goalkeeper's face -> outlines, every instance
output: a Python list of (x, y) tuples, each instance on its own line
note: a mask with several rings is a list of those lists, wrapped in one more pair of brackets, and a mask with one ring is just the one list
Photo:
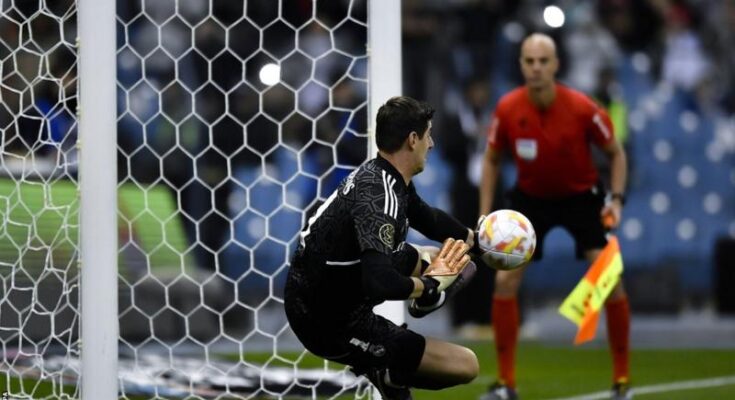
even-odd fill
[(417, 138), (415, 148), (415, 170), (414, 175), (418, 174), (424, 170), (429, 151), (433, 148), (434, 144), (432, 134), (432, 122), (429, 120), (426, 131), (424, 133), (422, 138)]

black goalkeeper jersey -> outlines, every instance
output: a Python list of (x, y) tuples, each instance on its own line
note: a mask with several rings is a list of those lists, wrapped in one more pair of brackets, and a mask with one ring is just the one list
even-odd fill
[[(362, 269), (371, 267), (362, 265), (361, 257), (365, 251), (375, 251), (390, 257), (407, 236), (409, 225), (431, 239), (441, 241), (448, 237), (466, 239), (467, 229), (443, 212), (428, 205), (418, 196), (412, 183), (405, 184), (401, 175), (388, 161), (379, 156), (368, 161), (350, 174), (307, 221), (306, 226), (300, 233), (300, 243), (297, 251), (292, 259), (286, 293), (286, 303), (297, 301), (303, 317), (326, 317), (335, 322), (354, 319), (355, 313), (371, 310), (373, 306), (384, 299), (370, 299), (361, 284)], [(409, 279), (397, 275), (395, 279)]]

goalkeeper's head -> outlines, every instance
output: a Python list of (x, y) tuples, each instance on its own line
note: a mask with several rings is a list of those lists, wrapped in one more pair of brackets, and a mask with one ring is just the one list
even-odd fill
[(389, 159), (400, 158), (402, 166), (406, 164), (410, 174), (415, 175), (424, 169), (427, 153), (434, 146), (431, 134), (431, 120), (435, 110), (425, 102), (420, 102), (410, 97), (404, 96), (397, 96), (391, 98), (379, 108), (376, 120), (376, 143), (381, 155)]

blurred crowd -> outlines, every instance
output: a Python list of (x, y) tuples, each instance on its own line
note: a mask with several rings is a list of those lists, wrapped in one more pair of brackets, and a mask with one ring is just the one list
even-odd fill
[[(134, 1), (118, 7), (118, 17), (125, 30), (118, 60), (120, 119), (118, 136), (120, 148), (119, 171), (120, 181), (155, 182), (162, 178), (178, 199), (187, 237), (194, 246), (197, 265), (205, 269), (222, 271), (237, 279), (251, 262), (270, 274), (285, 264), (284, 244), (290, 243), (294, 234), (292, 212), (306, 208), (316, 199), (320, 177), (325, 182), (335, 182), (366, 158), (365, 131), (366, 99), (365, 10), (320, 5), (316, 12), (318, 19), (313, 21), (310, 2), (249, 2), (246, 9), (240, 2), (180, 2), (175, 10), (173, 2), (146, 2), (143, 9)], [(270, 85), (261, 78), (264, 65), (280, 65), (280, 82)], [(261, 240), (270, 217), (277, 221), (282, 216), (281, 224), (270, 224), (268, 239)], [(285, 199), (281, 197), (281, 185), (285, 186)], [(330, 30), (337, 32), (331, 41)], [(346, 19), (350, 11), (354, 20)]]
[[(147, 187), (153, 185), (167, 188), (187, 243), (177, 249), (170, 236), (151, 247), (173, 248), (180, 255), (179, 262), (207, 273), (217, 272), (240, 283), (240, 294), (261, 300), (272, 295), (271, 278), (284, 269), (305, 212), (329, 192), (346, 175), (367, 158), (367, 3), (296, 0), (243, 2), (185, 0), (117, 1), (117, 33), (118, 175), (121, 186)], [(3, 174), (14, 179), (77, 179), (77, 36), (76, 3), (72, 0), (34, 2), (18, 1), (3, 2), (0, 20), (1, 95), (0, 120)], [(148, 230), (161, 232), (161, 227), (138, 226), (136, 215), (159, 213), (171, 206), (148, 204), (145, 211), (120, 203), (121, 216), (133, 232), (121, 231), (121, 247), (153, 251), (137, 241)], [(132, 268), (133, 275), (156, 271), (157, 265), (137, 265)], [(266, 67), (276, 65), (280, 70), (273, 81), (263, 76)], [(143, 256), (122, 263), (146, 263), (156, 259)]]
[(6, 172), (17, 164), (23, 164), (23, 157), (35, 156), (40, 165), (45, 157), (67, 165), (75, 162), (64, 158), (76, 145), (76, 128), (75, 124), (77, 80), (76, 65), (76, 24), (74, 1), (55, 1), (45, 5), (45, 11), (41, 12), (38, 2), (3, 2), (0, 19), (0, 95), (2, 106), (0, 110), (0, 128), (2, 132), (2, 154)]
[[(405, 92), (443, 104), (447, 92), (460, 92), (463, 85), (473, 79), (493, 77), (502, 81), (502, 87), (492, 87), (501, 93), (507, 86), (522, 83), (516, 64), (519, 41), (530, 32), (543, 31), (553, 36), (559, 47), (562, 70), (560, 75), (562, 82), (594, 95), (604, 71), (618, 68), (626, 55), (637, 55), (639, 66), (657, 79), (670, 83), (678, 89), (692, 94), (696, 102), (693, 106), (708, 108), (722, 107), (733, 113), (733, 83), (735, 67), (732, 54), (735, 6), (732, 1), (684, 0), (655, 0), (637, 1), (615, 0), (581, 1), (574, 0), (505, 2), (494, 0), (458, 0), (449, 2), (405, 0), (403, 6)], [(563, 25), (551, 28), (543, 16), (545, 7), (556, 4), (564, 13)], [(450, 60), (445, 63), (430, 62), (437, 59)]]
[[(495, 100), (510, 89), (523, 83), (518, 66), (519, 43), (528, 34), (535, 31), (545, 32), (556, 39), (561, 63), (560, 81), (589, 94), (606, 106), (626, 106), (617, 74), (626, 60), (632, 59), (635, 68), (688, 97), (691, 111), (708, 115), (735, 114), (735, 1), (693, 1), (657, 0), (637, 1), (615, 0), (581, 1), (569, 0), (556, 2), (540, 1), (506, 2), (494, 0), (459, 0), (450, 2), (406, 0), (403, 5), (404, 92), (441, 106), (437, 119), (448, 124), (448, 129), (441, 129), (448, 136), (442, 146), (448, 158), (458, 170), (466, 170), (465, 165), (455, 165), (473, 159), (472, 154), (484, 148), (484, 134)], [(542, 13), (552, 3), (558, 5), (564, 13), (563, 26), (551, 28)], [(615, 121), (618, 134), (624, 140), (628, 130), (627, 121), (619, 118)], [(470, 169), (467, 179), (475, 183), (480, 173)], [(611, 115), (614, 119), (622, 115), (613, 109)], [(460, 131), (464, 133), (458, 140), (453, 134)], [(442, 63), (432, 62), (438, 59), (449, 61)]]

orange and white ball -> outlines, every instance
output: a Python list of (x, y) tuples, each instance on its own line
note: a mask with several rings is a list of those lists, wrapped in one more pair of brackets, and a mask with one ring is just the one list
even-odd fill
[(536, 234), (531, 222), (522, 213), (508, 209), (502, 209), (487, 215), (480, 223), (478, 227), (478, 234), (479, 246), (485, 253), (483, 259), (492, 267), (499, 270), (512, 270), (523, 266), (531, 260), (536, 246)]

